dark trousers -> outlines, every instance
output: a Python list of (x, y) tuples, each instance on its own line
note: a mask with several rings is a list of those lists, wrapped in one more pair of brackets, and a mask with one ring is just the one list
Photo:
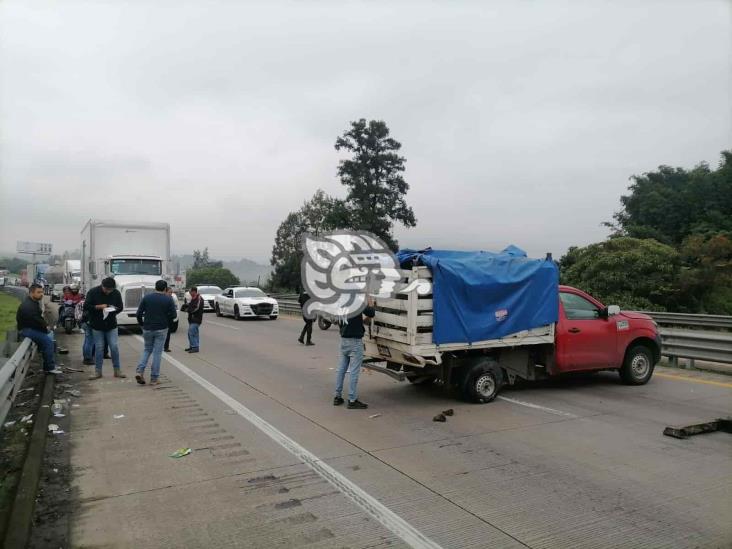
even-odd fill
[(313, 320), (302, 317), (305, 323), (300, 335), (299, 340), (303, 340), (306, 335), (307, 337), (307, 341), (310, 342), (312, 338), (312, 332)]
[(164, 348), (165, 350), (169, 349), (170, 337), (173, 332), (177, 331), (178, 325), (178, 320), (175, 320), (169, 324), (169, 328), (166, 337), (164, 344)]

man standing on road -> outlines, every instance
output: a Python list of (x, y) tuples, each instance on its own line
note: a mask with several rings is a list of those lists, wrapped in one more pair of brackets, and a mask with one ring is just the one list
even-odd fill
[(140, 362), (137, 367), (135, 378), (138, 384), (142, 385), (146, 383), (144, 379), (144, 372), (151, 354), (152, 356), (152, 365), (150, 381), (150, 385), (158, 385), (161, 359), (165, 341), (168, 334), (168, 327), (177, 314), (172, 298), (166, 294), (167, 284), (164, 280), (158, 280), (155, 285), (155, 293), (144, 296), (136, 313), (138, 324), (143, 327), (144, 350)]
[(365, 409), (369, 406), (357, 399), (357, 386), (363, 359), (364, 348), (363, 343), (363, 338), (365, 331), (363, 317), (373, 318), (375, 314), (373, 306), (373, 301), (370, 297), (368, 303), (362, 313), (347, 319), (340, 325), (340, 333), (341, 337), (339, 366), (337, 370), (335, 394), (333, 402), (334, 407), (344, 403), (342, 396), (345, 374), (350, 369), (349, 382), (348, 409)]
[(43, 370), (49, 374), (59, 374), (63, 372), (56, 366), (54, 356), (54, 343), (47, 323), (43, 316), (41, 303), (44, 295), (42, 286), (38, 284), (32, 284), (29, 289), (29, 294), (19, 306), (16, 315), (17, 328), (20, 335), (28, 338), (38, 345), (43, 357)]
[[(305, 324), (298, 339), (299, 343), (303, 344), (303, 343), (309, 346), (315, 345), (312, 341), (313, 320), (307, 318), (303, 313), (303, 319)], [(309, 294), (302, 292), (299, 297), (298, 301), (302, 309), (310, 298)], [(306, 335), (307, 337), (306, 343), (304, 339)]]
[(172, 352), (169, 346), (171, 334), (177, 331), (179, 322), (178, 317), (179, 304), (178, 299), (176, 295), (173, 291), (172, 287), (168, 286), (166, 290), (166, 295), (168, 295), (173, 301), (174, 306), (176, 314), (174, 319), (169, 324), (164, 346), (164, 352)]
[(119, 312), (124, 309), (120, 292), (116, 288), (116, 283), (114, 278), (109, 277), (102, 280), (101, 285), (93, 288), (87, 294), (84, 307), (88, 314), (94, 340), (95, 352), (95, 373), (88, 379), (93, 380), (101, 378), (105, 344), (110, 348), (113, 365), (114, 377), (125, 378), (125, 374), (121, 373), (118, 342), (118, 331), (116, 317)]
[(203, 317), (204, 305), (203, 298), (198, 294), (197, 287), (193, 286), (190, 290), (191, 299), (187, 307), (189, 327), (188, 331), (189, 347), (185, 349), (187, 353), (199, 353), (199, 332)]

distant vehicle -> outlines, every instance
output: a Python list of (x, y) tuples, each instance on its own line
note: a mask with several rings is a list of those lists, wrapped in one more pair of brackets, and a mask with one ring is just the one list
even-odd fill
[(222, 294), (216, 296), (215, 301), (215, 308), (217, 316), (230, 315), (237, 319), (246, 318), (267, 318), (274, 320), (278, 318), (279, 312), (278, 303), (275, 299), (270, 297), (260, 289), (255, 287), (232, 287), (224, 290)]
[[(219, 287), (214, 285), (201, 285), (197, 286), (198, 292), (204, 301), (204, 311), (215, 311), (215, 297), (224, 291)], [(181, 310), (185, 311), (191, 299), (190, 291), (186, 291), (184, 295), (184, 302)]]
[(60, 301), (63, 294), (63, 288), (67, 285), (62, 283), (58, 283), (53, 286), (51, 293), (51, 301)]
[(66, 260), (63, 267), (64, 273), (64, 281), (68, 284), (77, 283), (75, 284), (80, 284), (81, 280), (81, 260)]
[(166, 223), (148, 223), (105, 221), (91, 219), (87, 223), (81, 231), (81, 292), (85, 294), (93, 287), (99, 285), (104, 277), (114, 277), (117, 289), (122, 295), (123, 311), (117, 314), (117, 324), (137, 326), (136, 311), (143, 296), (153, 292), (156, 281), (162, 279), (172, 284), (170, 272), (170, 226)]

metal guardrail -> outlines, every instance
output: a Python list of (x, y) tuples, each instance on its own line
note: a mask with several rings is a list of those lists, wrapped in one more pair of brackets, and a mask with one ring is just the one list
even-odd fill
[(659, 325), (678, 328), (683, 327), (695, 329), (702, 328), (711, 328), (725, 330), (732, 330), (732, 316), (694, 314), (661, 312), (643, 311), (639, 311), (652, 317)]
[(0, 425), (3, 424), (23, 383), (27, 371), (35, 350), (35, 346), (30, 339), (25, 338), (12, 355), (0, 368)]

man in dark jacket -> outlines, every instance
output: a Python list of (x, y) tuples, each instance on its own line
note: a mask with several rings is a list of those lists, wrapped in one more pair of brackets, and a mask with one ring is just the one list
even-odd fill
[(202, 297), (198, 294), (197, 287), (193, 286), (189, 291), (191, 299), (187, 307), (189, 328), (188, 330), (189, 346), (185, 351), (191, 353), (198, 353), (200, 340), (199, 335), (200, 326), (203, 320), (204, 302)]
[(363, 317), (373, 318), (375, 314), (373, 306), (373, 300), (369, 299), (367, 306), (362, 313), (347, 319), (341, 323), (340, 330), (341, 337), (339, 366), (337, 370), (335, 394), (333, 404), (337, 406), (344, 403), (342, 396), (345, 374), (350, 368), (349, 384), (348, 409), (365, 409), (369, 406), (357, 399), (357, 386), (363, 359), (364, 348), (363, 339), (365, 332)]
[(155, 293), (144, 296), (136, 313), (138, 324), (143, 327), (144, 350), (140, 362), (137, 367), (135, 378), (138, 384), (145, 385), (144, 372), (151, 354), (152, 356), (152, 364), (150, 385), (158, 385), (161, 359), (164, 345), (170, 324), (176, 316), (176, 311), (172, 298), (166, 294), (167, 284), (164, 280), (158, 280), (155, 285)]
[(17, 328), (20, 335), (28, 338), (38, 345), (43, 357), (43, 370), (50, 374), (59, 374), (63, 372), (56, 367), (54, 356), (54, 343), (47, 324), (43, 316), (41, 303), (44, 295), (42, 285), (32, 284), (29, 289), (29, 294), (19, 306), (16, 315)]
[(105, 343), (108, 347), (112, 357), (114, 376), (125, 379), (126, 375), (121, 373), (120, 366), (116, 315), (124, 309), (120, 292), (116, 288), (116, 283), (114, 278), (109, 277), (102, 280), (102, 285), (93, 288), (88, 292), (84, 304), (84, 309), (88, 314), (94, 340), (95, 352), (95, 373), (89, 378), (93, 380), (101, 378)]
[[(305, 317), (303, 312), (303, 319), (305, 324), (298, 339), (301, 344), (305, 344), (309, 346), (314, 345), (312, 342), (312, 332), (313, 320)], [(302, 292), (299, 297), (298, 301), (302, 309), (307, 302), (310, 298), (309, 294)], [(306, 343), (304, 339), (306, 335), (307, 337)]]

